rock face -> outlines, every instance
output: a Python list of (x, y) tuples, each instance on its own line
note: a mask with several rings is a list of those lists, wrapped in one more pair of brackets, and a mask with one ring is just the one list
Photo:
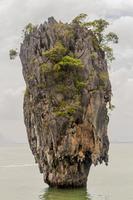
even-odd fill
[(27, 131), (30, 147), (35, 159), (39, 166), (40, 172), (43, 173), (44, 181), (51, 186), (64, 187), (77, 187), (84, 186), (87, 181), (87, 177), (92, 163), (96, 165), (103, 162), (108, 163), (108, 155), (109, 143), (107, 133), (108, 118), (107, 111), (107, 105), (110, 101), (111, 97), (111, 87), (108, 75), (107, 66), (104, 53), (101, 49), (92, 31), (73, 23), (69, 24), (65, 24), (61, 22), (56, 22), (52, 16), (48, 21), (38, 27), (34, 27), (32, 31), (26, 34), (20, 50), (20, 57), (23, 68), (23, 74), (26, 84), (26, 90), (24, 98), (24, 119)]

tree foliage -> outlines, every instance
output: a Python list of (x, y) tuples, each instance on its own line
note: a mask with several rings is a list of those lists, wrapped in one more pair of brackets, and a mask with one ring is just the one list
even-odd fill
[(72, 20), (72, 24), (75, 24), (73, 23), (78, 24), (82, 24), (85, 19), (87, 18), (87, 14), (83, 13), (82, 13), (77, 16)]
[(113, 55), (113, 50), (110, 45), (110, 43), (114, 43), (117, 44), (119, 39), (117, 35), (115, 33), (111, 32), (110, 32), (107, 34), (105, 34), (105, 29), (109, 26), (109, 22), (103, 19), (99, 19), (92, 21), (86, 22), (87, 15), (82, 13), (73, 19), (72, 24), (76, 24), (82, 27), (87, 27), (85, 28), (91, 29), (98, 42), (98, 43), (101, 48), (105, 53), (106, 59), (111, 62), (115, 59)]
[(54, 46), (54, 47), (49, 50), (43, 52), (42, 54), (48, 58), (51, 62), (55, 63), (61, 60), (63, 57), (64, 56), (66, 55), (67, 50), (60, 42), (56, 42)]
[(11, 60), (14, 60), (18, 54), (17, 50), (15, 49), (10, 49), (9, 52), (9, 56)]
[(61, 68), (81, 68), (82, 66), (81, 60), (76, 58), (74, 58), (70, 56), (66, 55), (68, 56), (64, 56), (58, 64)]
[(119, 39), (117, 35), (115, 33), (111, 32), (109, 32), (105, 37), (105, 41), (110, 42), (116, 43), (117, 44)]
[[(62, 43), (58, 41), (58, 42), (55, 43), (54, 47), (46, 51), (42, 52), (43, 57), (44, 56), (53, 64), (53, 68), (50, 70), (59, 71), (60, 71), (68, 69), (77, 68), (81, 68), (82, 66), (81, 60), (73, 57), (72, 55), (69, 55), (69, 50), (64, 47)], [(48, 66), (45, 66), (45, 70), (49, 71), (48, 68)]]
[(31, 34), (34, 30), (36, 27), (36, 26), (31, 23), (30, 23), (26, 25), (24, 31), (23, 29), (24, 35)]
[[(115, 59), (113, 55), (113, 50), (111, 46), (111, 43), (113, 43), (117, 44), (119, 39), (117, 35), (114, 33), (113, 32), (105, 33), (105, 29), (109, 26), (109, 24), (106, 20), (102, 19), (97, 19), (92, 21), (86, 22), (87, 14), (81, 13), (73, 19), (71, 24), (62, 24), (64, 23), (57, 24), (58, 26), (60, 25), (61, 30), (63, 29), (63, 36), (61, 37), (66, 37), (67, 40), (66, 34), (67, 36), (68, 34), (72, 35), (72, 27), (79, 26), (84, 28), (84, 27), (89, 29), (93, 32), (94, 36), (94, 38), (99, 47), (105, 52), (105, 56), (107, 60), (112, 62)], [(67, 53), (67, 51), (65, 47), (59, 42), (57, 42), (53, 48), (47, 51), (43, 52), (43, 56), (44, 55), (54, 63), (55, 63), (61, 60)], [(24, 36), (28, 36), (33, 33), (33, 31), (38, 27), (30, 23), (26, 25), (24, 31), (23, 29)], [(16, 50), (12, 49), (11, 49), (9, 53), (10, 59), (15, 59), (15, 58), (18, 54)], [(68, 28), (63, 28), (65, 27), (67, 27)], [(68, 29), (69, 26), (69, 31)]]

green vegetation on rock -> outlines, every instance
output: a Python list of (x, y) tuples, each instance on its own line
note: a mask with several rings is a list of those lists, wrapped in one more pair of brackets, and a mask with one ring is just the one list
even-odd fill
[(24, 31), (23, 29), (24, 35), (31, 34), (34, 30), (36, 27), (36, 26), (31, 23), (30, 23), (26, 25)]
[[(53, 30), (57, 32), (57, 41), (54, 47), (49, 50), (42, 52), (42, 55), (46, 56), (51, 62), (56, 63), (60, 61), (66, 55), (68, 56), (68, 50), (62, 45), (60, 41), (63, 38), (67, 41), (72, 39), (73, 41), (74, 37), (74, 32), (73, 30), (75, 26), (79, 26), (82, 28), (86, 28), (91, 30), (94, 36), (94, 38), (93, 42), (95, 43), (94, 45), (97, 50), (101, 49), (105, 54), (106, 60), (110, 62), (111, 62), (115, 59), (113, 55), (113, 51), (111, 46), (110, 45), (111, 41), (112, 42), (116, 44), (118, 43), (118, 37), (115, 33), (111, 32), (105, 34), (105, 30), (109, 25), (109, 24), (106, 20), (102, 19), (97, 19), (93, 21), (86, 21), (87, 15), (88, 14), (82, 13), (80, 14), (74, 18), (70, 24), (67, 23), (65, 24), (61, 22), (53, 24)], [(24, 31), (23, 29), (24, 35), (24, 36), (28, 36), (27, 37), (37, 29), (37, 26), (36, 26), (31, 23), (30, 23), (26, 25)], [(18, 53), (14, 51), (16, 50), (11, 49), (9, 55), (10, 55), (10, 59), (14, 59), (17, 55)], [(92, 53), (91, 57), (94, 59), (97, 57)], [(66, 58), (60, 63), (64, 62), (68, 61), (68, 58)], [(58, 70), (59, 66), (54, 67)]]
[(67, 55), (68, 50), (65, 48), (61, 42), (56, 42), (54, 47), (49, 50), (42, 52), (43, 56), (47, 57), (50, 61), (52, 64), (52, 66), (49, 64), (44, 63), (40, 64), (41, 71), (45, 73), (50, 72), (56, 72), (70, 70), (70, 71), (75, 68), (82, 68), (83, 66), (83, 65), (80, 59), (74, 58), (73, 56)]
[(100, 71), (102, 72), (99, 72), (98, 77), (99, 75), (99, 89), (103, 89), (106, 88), (107, 83), (109, 79), (108, 72), (104, 71)]
[(82, 26), (83, 25), (83, 21), (86, 19), (87, 15), (88, 14), (82, 13), (77, 16), (72, 20), (72, 24), (78, 24)]
[(40, 71), (41, 73), (45, 73), (50, 72), (50, 68), (48, 64), (44, 63), (41, 63), (43, 64), (40, 64)]
[(105, 72), (103, 71), (99, 73), (99, 76), (100, 80), (105, 81), (107, 81), (109, 79), (108, 72)]
[(81, 102), (77, 101), (72, 104), (73, 103), (70, 104), (64, 101), (62, 101), (59, 105), (59, 106), (55, 108), (54, 113), (56, 116), (61, 116), (68, 117), (73, 116), (74, 112), (75, 114), (78, 109), (79, 109), (80, 103)]
[(60, 67), (60, 69), (64, 69), (68, 68), (72, 69), (73, 68), (78, 68), (79, 66), (79, 68), (83, 67), (83, 64), (82, 64), (80, 59), (74, 58), (70, 56), (65, 56), (60, 60), (61, 61), (57, 63)]
[(77, 80), (76, 83), (76, 87), (78, 90), (79, 91), (84, 88), (86, 87), (87, 83), (85, 81), (81, 81)]
[(34, 64), (38, 63), (38, 60), (36, 58), (32, 58), (30, 61), (30, 64)]
[(11, 60), (15, 59), (18, 54), (17, 50), (15, 49), (10, 49), (9, 51), (9, 55)]
[(83, 13), (76, 17), (75, 17), (73, 21), (71, 22), (74, 24), (76, 24), (82, 27), (85, 27), (91, 30), (93, 33), (95, 37), (94, 40), (97, 40), (96, 43), (105, 53), (106, 59), (111, 62), (115, 59), (113, 55), (113, 50), (109, 45), (111, 42), (117, 44), (119, 39), (117, 35), (115, 33), (111, 32), (110, 32), (107, 34), (105, 34), (105, 30), (109, 25), (109, 24), (106, 20), (102, 19), (100, 19), (92, 21), (86, 22), (85, 20), (87, 17), (87, 15)]
[(56, 63), (60, 61), (63, 57), (64, 56), (66, 55), (67, 51), (67, 49), (60, 43), (62, 42), (56, 42), (54, 47), (49, 50), (42, 52), (42, 55), (46, 56), (51, 62)]
[(74, 33), (73, 29), (71, 25), (67, 23), (65, 24), (61, 22), (54, 24), (53, 27), (54, 30), (57, 34), (57, 40), (59, 40), (66, 39), (64, 40), (68, 41), (73, 38), (74, 34)]

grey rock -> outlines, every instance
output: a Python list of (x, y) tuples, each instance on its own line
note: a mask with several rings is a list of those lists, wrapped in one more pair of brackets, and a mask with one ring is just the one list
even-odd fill
[[(104, 53), (97, 43), (98, 48), (96, 49), (93, 42), (94, 36), (90, 30), (79, 26), (75, 27), (71, 24), (65, 24), (58, 22), (52, 17), (51, 17), (32, 34), (30, 34), (26, 37), (21, 45), (20, 52), (20, 57), (23, 69), (23, 74), (26, 84), (27, 89), (24, 98), (24, 119), (30, 147), (35, 159), (39, 166), (40, 172), (43, 173), (44, 182), (48, 183), (50, 186), (63, 187), (78, 187), (86, 185), (88, 173), (92, 164), (96, 165), (103, 162), (108, 163), (108, 158), (109, 142), (107, 134), (108, 117), (107, 106), (111, 99), (111, 85), (109, 79), (107, 65), (106, 61), (104, 57)], [(53, 67), (53, 63), (42, 53), (47, 50), (52, 49), (57, 41), (60, 41), (68, 50), (67, 55), (74, 55), (74, 57), (79, 58), (83, 64), (83, 69), (70, 71), (71, 70), (66, 70), (65, 74), (53, 71), (53, 73), (49, 73), (45, 71), (42, 73), (40, 65), (45, 64)], [(81, 84), (85, 83), (83, 88), (77, 89), (74, 81), (76, 80), (79, 75), (83, 78)], [(91, 56), (95, 53), (95, 59)]]

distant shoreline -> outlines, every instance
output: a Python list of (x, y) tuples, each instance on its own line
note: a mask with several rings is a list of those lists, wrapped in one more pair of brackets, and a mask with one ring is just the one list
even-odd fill
[(121, 144), (125, 143), (130, 144), (128, 143), (133, 143), (133, 141), (117, 141), (119, 142), (115, 141), (111, 141), (110, 144)]
[[(15, 142), (17, 143), (2, 143), (4, 144), (0, 143), (0, 147), (11, 146), (18, 145), (22, 146), (20, 145), (25, 145), (29, 146), (28, 142), (19, 143)], [(133, 141), (110, 141), (110, 144), (133, 144)]]

